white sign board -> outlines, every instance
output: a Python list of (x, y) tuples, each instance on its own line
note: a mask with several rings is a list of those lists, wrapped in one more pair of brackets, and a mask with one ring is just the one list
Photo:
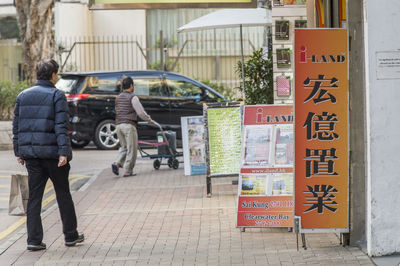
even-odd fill
[(400, 79), (400, 51), (390, 51), (388, 52), (377, 52), (376, 54), (377, 62), (377, 79)]
[(192, 116), (190, 117), (181, 117), (182, 138), (182, 142), (184, 159), (184, 165), (185, 175), (199, 175), (206, 174), (205, 144), (204, 136), (205, 130), (204, 124), (204, 120), (203, 116)]

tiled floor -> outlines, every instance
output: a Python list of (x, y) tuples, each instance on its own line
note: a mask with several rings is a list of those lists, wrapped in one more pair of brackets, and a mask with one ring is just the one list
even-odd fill
[(183, 169), (174, 170), (166, 168), (155, 171), (150, 161), (145, 161), (136, 166), (137, 176), (125, 178), (112, 176), (111, 170), (105, 170), (87, 190), (75, 192), (73, 196), (78, 211), (79, 230), (85, 233), (86, 239), (83, 244), (72, 248), (65, 247), (57, 208), (45, 215), (44, 220), (46, 251), (40, 252), (26, 252), (26, 235), (22, 235), (7, 251), (0, 256), (0, 265), (86, 265), (373, 265), (370, 259), (356, 247), (340, 247), (338, 237), (333, 234), (310, 234), (306, 236), (308, 249), (296, 249), (296, 236), (285, 228), (277, 229), (247, 229), (244, 233), (235, 227), (236, 214), (235, 210), (237, 186), (233, 186), (231, 178), (213, 179), (213, 198), (206, 198), (205, 176), (184, 176)]

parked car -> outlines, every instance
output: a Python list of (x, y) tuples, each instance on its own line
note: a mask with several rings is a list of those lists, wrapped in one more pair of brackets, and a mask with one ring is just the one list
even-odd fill
[[(92, 139), (99, 149), (117, 149), (119, 142), (116, 132), (115, 117), (115, 98), (121, 91), (120, 83), (123, 77), (130, 76), (134, 80), (135, 86), (134, 94), (138, 96), (146, 112), (165, 129), (177, 131), (178, 144), (181, 137), (180, 117), (185, 116), (193, 116), (202, 115), (202, 103), (209, 102), (225, 101), (223, 96), (211, 88), (197, 81), (182, 75), (160, 71), (121, 71), (115, 72), (67, 73), (63, 73), (55, 87), (65, 92), (69, 107), (71, 127), (70, 132), (73, 148), (85, 147)], [(138, 135), (140, 140), (155, 140), (158, 128), (146, 122), (138, 120)]]

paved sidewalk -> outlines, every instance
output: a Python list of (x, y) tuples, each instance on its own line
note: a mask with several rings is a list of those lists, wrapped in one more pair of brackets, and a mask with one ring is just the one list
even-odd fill
[(92, 184), (84, 191), (78, 191), (73, 194), (78, 214), (79, 230), (85, 233), (86, 239), (83, 244), (72, 248), (65, 247), (57, 207), (44, 216), (45, 242), (48, 247), (46, 251), (32, 252), (26, 251), (26, 235), (24, 234), (4, 253), (0, 257), (0, 265), (221, 265), (374, 265), (368, 257), (356, 247), (341, 247), (335, 234), (307, 234), (308, 249), (296, 251), (296, 236), (285, 229), (248, 229), (244, 233), (235, 227), (235, 210), (237, 186), (233, 186), (230, 178), (213, 179), (213, 198), (206, 197), (204, 176), (184, 176), (183, 169), (173, 170), (164, 166), (159, 171), (153, 170), (151, 161), (142, 161), (136, 168), (137, 176), (127, 178), (115, 177), (109, 169), (104, 170)]

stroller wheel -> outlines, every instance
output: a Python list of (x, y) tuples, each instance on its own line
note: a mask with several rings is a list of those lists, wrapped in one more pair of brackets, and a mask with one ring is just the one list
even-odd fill
[(170, 169), (171, 168), (173, 167), (173, 159), (171, 158), (169, 158), (167, 163)]
[(173, 169), (178, 169), (179, 167), (179, 161), (177, 159), (173, 159), (172, 164)]
[(157, 158), (153, 163), (153, 165), (154, 169), (158, 170), (160, 167), (161, 163)]

